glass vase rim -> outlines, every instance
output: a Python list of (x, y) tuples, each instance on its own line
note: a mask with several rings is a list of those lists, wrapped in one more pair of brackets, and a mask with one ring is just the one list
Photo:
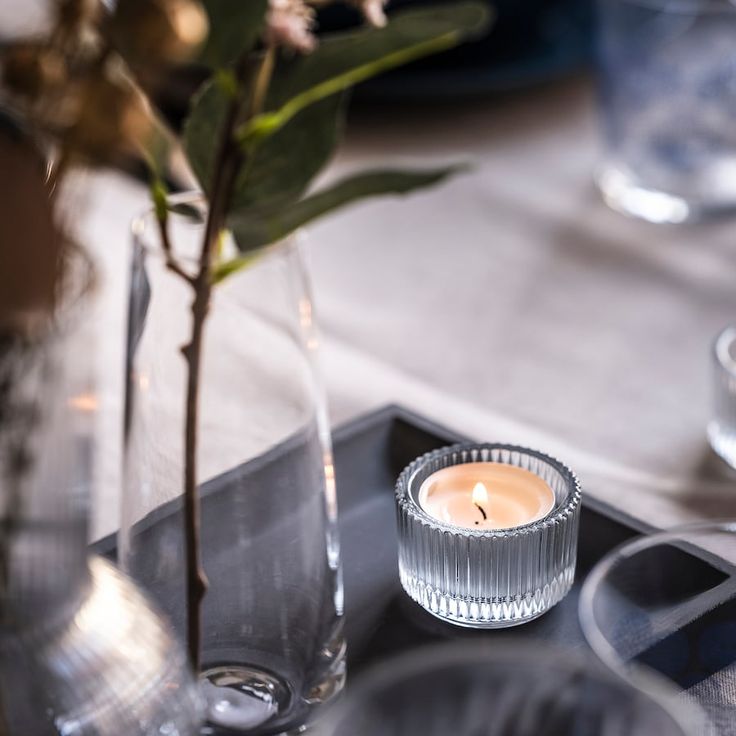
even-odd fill
[(642, 552), (657, 546), (678, 540), (685, 541), (685, 537), (689, 535), (716, 533), (736, 535), (736, 517), (691, 522), (657, 530), (625, 541), (615, 547), (600, 559), (589, 573), (583, 583), (578, 604), (578, 617), (585, 639), (599, 658), (614, 670), (624, 673), (628, 672), (624, 662), (617, 655), (595, 622), (595, 616), (593, 612), (595, 595), (604, 579), (618, 563), (632, 558)]
[[(582, 488), (579, 478), (569, 466), (552, 456), (535, 449), (508, 443), (490, 443), (462, 442), (435, 449), (418, 457), (403, 469), (396, 482), (395, 495), (398, 502), (414, 520), (433, 529), (479, 538), (505, 538), (519, 534), (530, 533), (555, 525), (570, 514), (580, 504), (582, 497)], [(427, 463), (435, 459), (458, 452), (473, 450), (504, 450), (520, 453), (537, 458), (559, 473), (565, 484), (566, 496), (560, 503), (556, 503), (551, 512), (540, 519), (525, 524), (503, 529), (475, 529), (442, 521), (432, 516), (419, 505), (412, 492), (418, 474)]]
[[(155, 229), (156, 221), (156, 206), (151, 204), (130, 219), (130, 229), (135, 245), (148, 255), (161, 261), (165, 261), (165, 253), (159, 243), (152, 244), (150, 234)], [(298, 228), (280, 239), (247, 251), (249, 254), (256, 255), (273, 254), (298, 247), (305, 237), (304, 228)], [(203, 205), (203, 211), (208, 206), (206, 194), (202, 191), (195, 189), (166, 194), (166, 202), (173, 205)], [(178, 263), (190, 266), (198, 266), (199, 260), (196, 256), (182, 255), (177, 255), (176, 259)], [(172, 215), (182, 219), (187, 216), (173, 211)]]
[[(667, 680), (655, 673), (638, 673), (636, 678), (623, 678), (593, 658), (585, 657), (581, 652), (560, 647), (543, 641), (524, 641), (520, 643), (505, 634), (492, 642), (475, 640), (456, 640), (434, 643), (395, 654), (370, 668), (356, 683), (350, 696), (337, 705), (329, 725), (339, 725), (343, 716), (351, 711), (350, 698), (374, 696), (385, 689), (428, 671), (440, 672), (444, 668), (462, 665), (469, 667), (483, 665), (511, 667), (526, 665), (538, 667), (542, 660), (553, 665), (557, 671), (581, 671), (601, 684), (619, 685), (624, 688), (630, 688), (656, 705), (680, 728), (683, 736), (690, 736), (694, 724), (702, 722), (703, 716), (698, 705), (676, 701), (677, 691)], [(329, 728), (327, 736), (336, 736)]]
[(696, 17), (702, 15), (729, 15), (736, 12), (736, 0), (704, 0), (700, 2), (696, 0), (599, 0), (599, 4), (608, 3), (613, 3), (672, 14), (689, 15)]

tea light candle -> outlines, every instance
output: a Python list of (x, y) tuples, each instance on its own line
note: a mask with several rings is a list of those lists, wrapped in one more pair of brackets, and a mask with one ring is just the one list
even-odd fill
[(422, 484), (418, 496), (419, 505), (431, 516), (440, 521), (462, 527), (490, 530), (508, 529), (537, 521), (551, 513), (555, 503), (554, 492), (543, 479), (526, 469), (495, 462), (472, 462), (442, 469), (432, 474)]
[(574, 580), (581, 493), (579, 482), (572, 471), (556, 459), (535, 450), (503, 444), (469, 444), (442, 448), (418, 458), (404, 469), (397, 482), (396, 493), (399, 548), (399, 578), (406, 593), (425, 610), (448, 623), (475, 628), (497, 628), (518, 625), (544, 614), (567, 594)]

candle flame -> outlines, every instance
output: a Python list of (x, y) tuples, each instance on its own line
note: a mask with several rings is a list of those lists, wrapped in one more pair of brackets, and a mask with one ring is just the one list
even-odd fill
[(475, 486), (472, 493), (472, 499), (473, 503), (478, 504), (484, 504), (488, 502), (488, 494), (487, 490), (485, 486), (482, 482), (478, 482)]

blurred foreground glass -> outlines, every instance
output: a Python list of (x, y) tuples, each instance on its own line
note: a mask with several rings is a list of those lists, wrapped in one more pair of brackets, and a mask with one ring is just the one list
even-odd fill
[(711, 723), (705, 732), (720, 735), (736, 733), (736, 557), (736, 522), (690, 525), (636, 539), (611, 552), (594, 568), (584, 585), (580, 602), (580, 619), (587, 641), (607, 665), (626, 676), (635, 676), (643, 670), (660, 672), (684, 692), (681, 697), (698, 705)]
[(708, 427), (708, 438), (713, 450), (730, 465), (736, 469), (736, 328), (728, 327), (719, 334), (714, 342), (712, 358), (713, 364), (713, 415)]
[(736, 6), (728, 0), (599, 0), (599, 63), (600, 95), (607, 153), (597, 180), (606, 202), (616, 210), (654, 222), (678, 223), (736, 209), (736, 130), (733, 123), (736, 113)]
[[(308, 282), (298, 242), (292, 239), (262, 252), (256, 260), (216, 285), (205, 329), (200, 395), (198, 463), (203, 562), (210, 586), (202, 608), (202, 689), (207, 701), (210, 734), (228, 728), (253, 734), (278, 733), (303, 726), (314, 708), (340, 690), (344, 679), (344, 645), (341, 622), (342, 600), (334, 482), (325, 403), (315, 364), (317, 341)], [(182, 510), (186, 367), (180, 351), (191, 333), (192, 287), (164, 263), (156, 221), (151, 213), (136, 222), (130, 296), (128, 416), (126, 432), (125, 484), (120, 543), (122, 565), (155, 597), (183, 638), (186, 630), (186, 573)], [(184, 269), (194, 270), (204, 230), (202, 203), (197, 197), (176, 198), (180, 214), (170, 215), (170, 233), (176, 259)], [(231, 237), (221, 243), (223, 257), (237, 256)]]
[(414, 651), (379, 665), (355, 685), (349, 687), (347, 696), (326, 721), (318, 736), (629, 736), (681, 736), (698, 733), (691, 729), (698, 721), (689, 711), (672, 702), (659, 690), (646, 693), (590, 662), (533, 642), (508, 644), (487, 641), (444, 644)]
[(43, 327), (30, 333), (0, 328), (0, 732), (5, 736), (39, 736), (52, 733), (73, 736), (192, 736), (200, 730), (200, 700), (184, 654), (166, 624), (136, 587), (109, 562), (87, 554), (88, 519), (98, 400), (94, 384), (95, 282), (93, 269), (84, 255), (73, 251), (66, 263), (59, 302), (51, 315), (44, 315)]

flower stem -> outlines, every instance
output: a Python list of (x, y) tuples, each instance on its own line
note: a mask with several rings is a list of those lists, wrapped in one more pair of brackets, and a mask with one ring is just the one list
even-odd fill
[(199, 387), (203, 333), (209, 301), (209, 289), (198, 289), (195, 293), (192, 309), (193, 326), (190, 343), (183, 349), (188, 368), (186, 400), (185, 454), (184, 502), (186, 562), (187, 568), (187, 636), (189, 654), (192, 667), (197, 672), (200, 666), (201, 634), (201, 604), (207, 590), (208, 582), (201, 562), (200, 519), (199, 501), (196, 488), (197, 465), (196, 460)]
[(227, 209), (237, 174), (242, 161), (242, 155), (233, 135), (241, 105), (240, 95), (231, 99), (223, 129), (223, 133), (214, 169), (213, 183), (199, 264), (199, 271), (193, 282), (195, 293), (191, 308), (192, 330), (190, 341), (182, 350), (188, 365), (185, 430), (184, 513), (187, 574), (187, 637), (190, 660), (195, 673), (200, 670), (202, 602), (209, 585), (202, 565), (200, 509), (197, 488), (197, 461), (199, 396), (201, 377), (201, 362), (205, 324), (210, 305), (212, 288), (211, 269), (220, 234), (225, 224)]

